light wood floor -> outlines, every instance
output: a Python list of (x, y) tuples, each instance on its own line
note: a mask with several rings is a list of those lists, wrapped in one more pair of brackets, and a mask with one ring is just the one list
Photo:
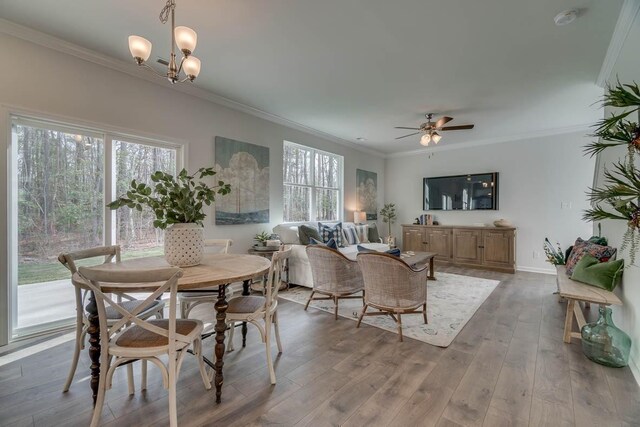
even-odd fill
[[(629, 369), (611, 369), (592, 363), (582, 355), (579, 341), (566, 346), (562, 341), (564, 307), (553, 294), (555, 277), (529, 273), (501, 274), (449, 267), (442, 271), (503, 280), (448, 349), (442, 349), (409, 339), (400, 344), (395, 334), (365, 325), (357, 330), (353, 321), (341, 318), (335, 322), (331, 314), (311, 309), (305, 313), (301, 305), (283, 300), (280, 311), (284, 352), (277, 360), (278, 385), (270, 386), (263, 348), (256, 330), (249, 328), (249, 345), (243, 350), (236, 341), (237, 350), (226, 357), (223, 404), (215, 405), (215, 391), (205, 391), (192, 358), (187, 358), (180, 377), (178, 393), (179, 421), (183, 426), (216, 425), (220, 426), (279, 425), (411, 426), (415, 425), (462, 426), (475, 425), (498, 426), (540, 425), (615, 426), (640, 425), (640, 391)], [(0, 367), (0, 426), (88, 425), (91, 413), (91, 401), (88, 380), (88, 356), (83, 355), (75, 381), (67, 394), (61, 391), (68, 367), (73, 343), (69, 342)], [(149, 390), (128, 396), (124, 371), (117, 373), (113, 389), (107, 392), (102, 418), (104, 425), (120, 427), (167, 424), (167, 394), (154, 367), (150, 367)]]

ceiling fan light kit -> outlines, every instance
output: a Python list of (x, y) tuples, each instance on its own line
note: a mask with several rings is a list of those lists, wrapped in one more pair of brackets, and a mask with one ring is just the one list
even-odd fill
[[(130, 52), (137, 64), (150, 69), (158, 76), (168, 79), (172, 84), (186, 81), (193, 82), (200, 72), (201, 68), (201, 61), (192, 54), (195, 49), (197, 42), (197, 33), (189, 27), (181, 26), (175, 27), (175, 0), (167, 0), (167, 3), (160, 13), (159, 19), (164, 25), (171, 17), (171, 39), (172, 37), (170, 59), (167, 65), (167, 72), (164, 76), (145, 63), (151, 55), (152, 45), (150, 41), (140, 36), (133, 35), (128, 38)], [(179, 64), (176, 61), (175, 47), (177, 46), (183, 54)], [(185, 77), (181, 79), (180, 73), (184, 71)]]
[(443, 138), (437, 131), (447, 131), (458, 130), (473, 129), (475, 125), (471, 124), (467, 125), (449, 126), (445, 127), (444, 125), (453, 119), (452, 117), (444, 116), (435, 122), (432, 121), (433, 117), (433, 113), (425, 114), (427, 122), (421, 124), (419, 128), (405, 127), (396, 127), (396, 129), (403, 129), (416, 130), (417, 132), (395, 138), (396, 140), (415, 135), (422, 134), (420, 140), (420, 144), (427, 147), (431, 141), (438, 145), (438, 142)]

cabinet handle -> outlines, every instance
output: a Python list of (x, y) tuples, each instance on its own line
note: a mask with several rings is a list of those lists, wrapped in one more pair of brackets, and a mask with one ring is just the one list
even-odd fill
[(485, 247), (483, 246), (479, 246), (477, 247), (482, 249)]
[(428, 242), (422, 242), (423, 244), (427, 245), (430, 243)]

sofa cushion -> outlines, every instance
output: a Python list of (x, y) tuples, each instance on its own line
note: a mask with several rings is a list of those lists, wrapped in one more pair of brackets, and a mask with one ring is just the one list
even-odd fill
[(323, 242), (326, 243), (332, 238), (336, 241), (338, 247), (343, 247), (343, 240), (342, 223), (328, 225), (327, 224), (319, 223), (319, 231)]
[(290, 244), (300, 244), (298, 233), (298, 224), (280, 224), (273, 228), (274, 233), (280, 236), (281, 243)]
[[(377, 252), (382, 252), (380, 251), (379, 251), (367, 248), (357, 244), (357, 248), (358, 252), (366, 253)], [(394, 249), (390, 249), (383, 252), (384, 253), (400, 257), (401, 253), (400, 249), (396, 248), (392, 248)]]
[(370, 241), (368, 237), (368, 231), (369, 227), (368, 224), (359, 224), (354, 226), (355, 229), (358, 237), (359, 243), (369, 243)]
[(307, 225), (303, 224), (298, 227), (298, 234), (299, 240), (301, 245), (306, 245), (310, 244), (310, 237), (318, 241), (322, 240), (317, 228)]
[(345, 241), (345, 244), (352, 245), (361, 243), (355, 227), (346, 227), (344, 228), (343, 229), (343, 233)]
[(368, 238), (369, 242), (374, 243), (380, 242), (380, 238), (376, 223), (371, 223), (373, 224), (368, 224)]
[(585, 254), (576, 265), (571, 276), (571, 279), (593, 286), (605, 289), (611, 292), (618, 285), (624, 269), (624, 259), (614, 261), (602, 262), (588, 254)]
[(565, 265), (567, 275), (571, 276), (576, 265), (585, 254), (589, 254), (601, 262), (607, 261), (616, 255), (616, 249), (612, 247), (600, 245), (578, 238), (575, 243)]

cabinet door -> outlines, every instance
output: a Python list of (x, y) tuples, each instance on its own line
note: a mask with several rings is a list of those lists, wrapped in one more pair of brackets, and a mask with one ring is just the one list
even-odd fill
[(424, 229), (416, 227), (403, 227), (403, 251), (424, 251)]
[(425, 243), (427, 252), (433, 252), (437, 254), (436, 259), (449, 260), (452, 258), (452, 229), (426, 229), (426, 238)]
[(480, 264), (482, 260), (481, 251), (481, 246), (482, 232), (477, 230), (455, 229), (453, 232), (453, 252), (454, 262), (473, 264)]
[(512, 267), (514, 263), (514, 235), (513, 231), (485, 230), (487, 231), (483, 231), (483, 264), (488, 265), (502, 267)]

